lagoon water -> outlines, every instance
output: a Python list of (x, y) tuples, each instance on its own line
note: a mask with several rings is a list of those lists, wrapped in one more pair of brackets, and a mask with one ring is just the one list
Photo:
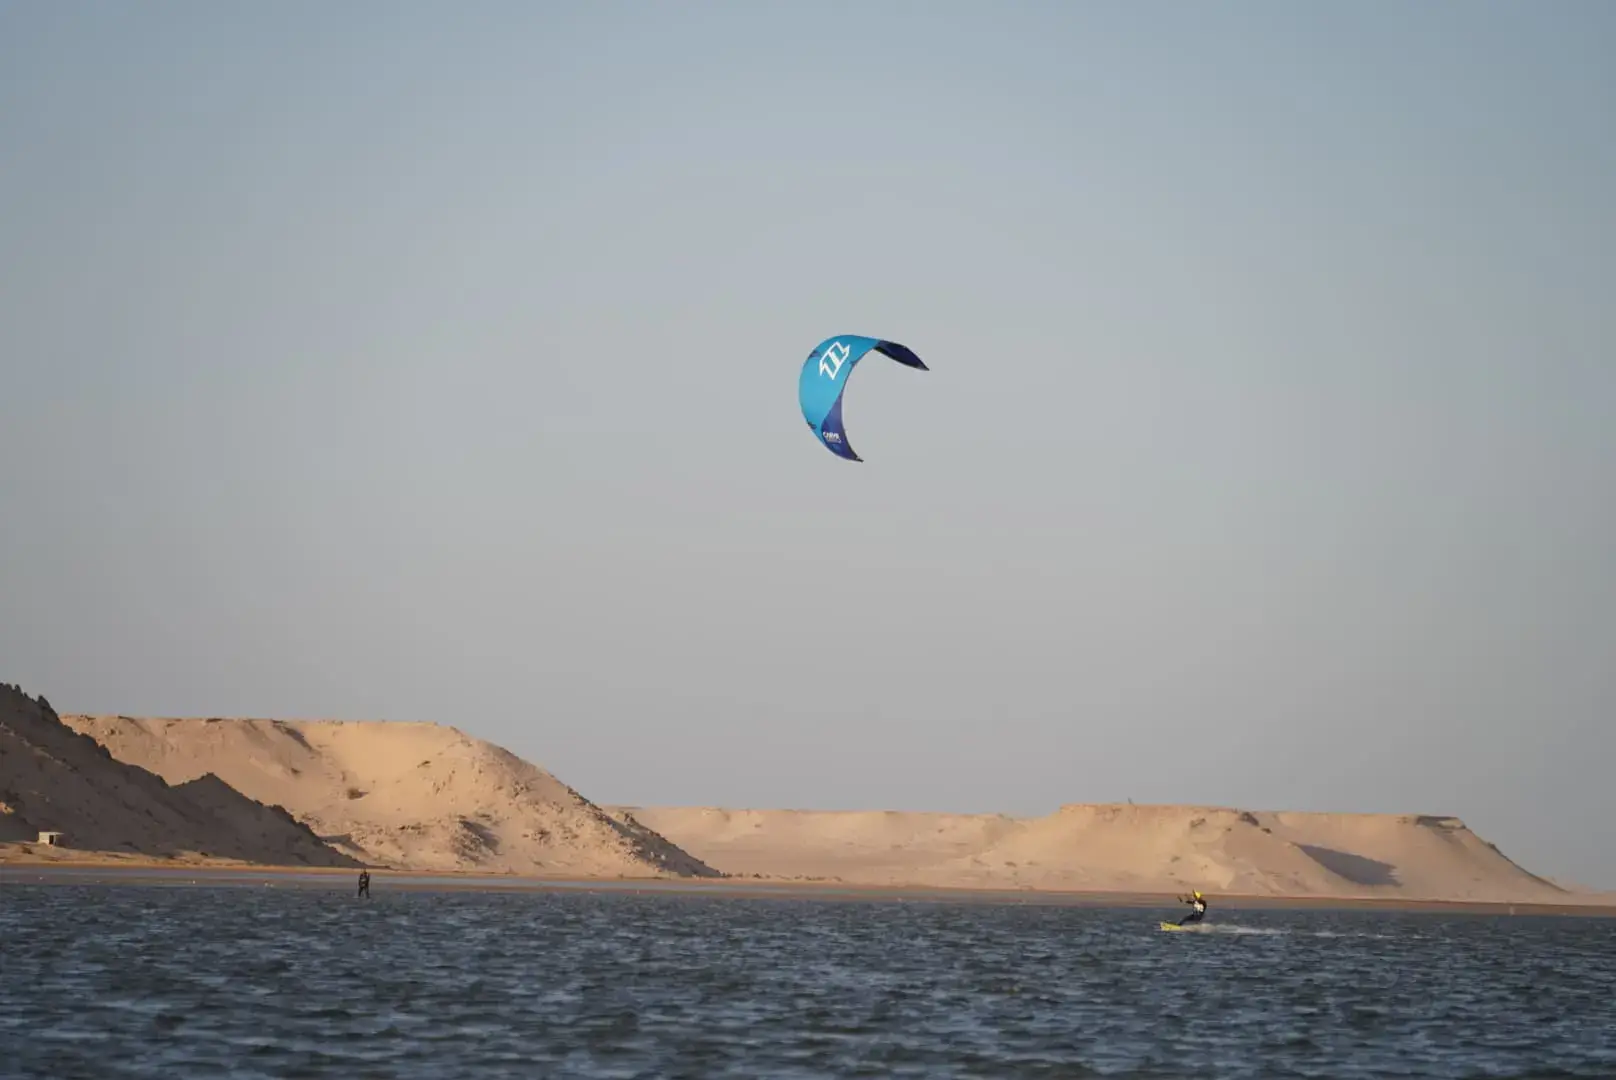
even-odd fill
[(1212, 911), (1212, 933), (1161, 934), (1155, 911), (1048, 905), (841, 900), (567, 891), (390, 890), (380, 880), (370, 901), (356, 900), (348, 882), (322, 887), (0, 884), (0, 1075), (7, 1078), (366, 1077), (436, 1080), (458, 1077), (1184, 1077), (1603, 1077), (1616, 1077), (1616, 920), (1314, 911)]

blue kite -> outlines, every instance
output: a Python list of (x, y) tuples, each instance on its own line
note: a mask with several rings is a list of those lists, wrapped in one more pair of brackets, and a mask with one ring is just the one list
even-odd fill
[(854, 367), (872, 349), (904, 365), (921, 370), (930, 369), (911, 349), (895, 342), (855, 335), (828, 338), (813, 350), (804, 363), (799, 378), (799, 400), (804, 418), (819, 440), (838, 457), (853, 461), (863, 461), (849, 445), (842, 419), (843, 392)]

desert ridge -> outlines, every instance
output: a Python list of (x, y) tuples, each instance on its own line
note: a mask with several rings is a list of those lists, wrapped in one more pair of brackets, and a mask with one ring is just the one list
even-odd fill
[(727, 874), (829, 878), (854, 884), (1166, 894), (1201, 889), (1246, 896), (1564, 904), (1577, 901), (1573, 892), (1521, 868), (1455, 818), (1429, 815), (1279, 812), (1182, 805), (1071, 804), (1043, 818), (881, 811), (735, 810), (721, 808), (616, 807)]
[(651, 831), (608, 814), (547, 771), (495, 745), (448, 726), (431, 723), (203, 718), (191, 719), (74, 715), (63, 721), (107, 748), (115, 758), (137, 764), (175, 784), (210, 773), (253, 800), (281, 805), (335, 849), (366, 865), (397, 870), (586, 877), (719, 877), (718, 872)]
[[(76, 780), (57, 779), (86, 806), (77, 828), (112, 814), (127, 781), (113, 766), (186, 796), (220, 832), (208, 841), (214, 848), (231, 839), (249, 861), (305, 864), (363, 866), (421, 873), (502, 874), (538, 878), (723, 878), (895, 888), (1170, 894), (1199, 889), (1231, 896), (1341, 900), (1573, 905), (1610, 901), (1610, 897), (1565, 888), (1516, 864), (1454, 817), (1419, 814), (1312, 813), (1209, 806), (1069, 804), (1045, 816), (598, 805), (540, 766), (453, 727), (433, 723), (51, 715), (55, 740), (99, 761)], [(21, 813), (0, 814), (0, 839), (19, 839), (40, 824), (42, 783), (35, 783)], [(254, 832), (263, 813), (296, 828), (301, 849), (283, 836), (266, 848)], [(143, 843), (172, 848), (182, 830), (177, 823), (157, 828)], [(80, 782), (102, 785), (109, 807), (96, 808)], [(9, 753), (0, 766), (0, 800), (15, 769)]]

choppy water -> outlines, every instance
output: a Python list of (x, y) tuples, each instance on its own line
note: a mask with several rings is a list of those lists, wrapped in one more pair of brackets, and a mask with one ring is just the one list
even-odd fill
[(370, 902), (356, 901), (346, 889), (0, 884), (0, 1077), (167, 1077), (777, 1077), (1204, 1077), (1616, 1077), (1616, 922), (1606, 920), (1313, 912), (1212, 912), (1223, 932), (1167, 935), (1156, 930), (1157, 912), (1131, 909), (561, 893), (389, 892), (382, 880)]

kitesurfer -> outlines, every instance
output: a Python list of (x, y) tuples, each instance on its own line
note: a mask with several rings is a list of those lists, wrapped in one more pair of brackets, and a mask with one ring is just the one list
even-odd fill
[(1178, 897), (1180, 901), (1191, 905), (1192, 911), (1176, 924), (1182, 926), (1201, 921), (1205, 917), (1207, 905), (1202, 893), (1197, 890), (1189, 897)]
[(357, 897), (363, 897), (368, 898), (370, 894), (370, 876), (367, 869), (362, 869), (358, 879), (358, 888)]

